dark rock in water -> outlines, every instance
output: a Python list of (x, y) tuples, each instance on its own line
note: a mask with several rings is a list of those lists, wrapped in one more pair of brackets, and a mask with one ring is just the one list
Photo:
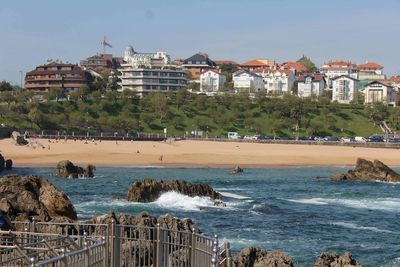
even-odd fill
[(197, 196), (205, 196), (209, 197), (213, 199), (221, 199), (223, 198), (221, 194), (213, 190), (212, 187), (206, 184), (196, 184), (185, 181), (173, 180), (169, 181), (150, 179), (146, 179), (134, 182), (129, 189), (127, 195), (127, 200), (137, 202), (150, 202), (154, 201), (159, 198), (162, 193), (170, 191), (175, 191), (192, 197)]
[(94, 176), (94, 172), (97, 168), (93, 165), (88, 165), (85, 169), (81, 167), (74, 165), (71, 161), (67, 160), (66, 160), (58, 162), (56, 168), (56, 176), (62, 178), (77, 178), (82, 177), (93, 178)]
[(243, 173), (244, 170), (238, 166), (237, 166), (235, 167), (231, 170), (231, 172), (232, 174)]
[(250, 247), (246, 247), (234, 256), (234, 266), (237, 267), (271, 267), (269, 266), (276, 267), (294, 267), (291, 257), (284, 253), (279, 251), (268, 252), (262, 249), (258, 248)]
[(0, 179), (0, 211), (8, 215), (11, 220), (25, 221), (35, 217), (35, 220), (40, 221), (63, 220), (65, 221), (77, 219), (77, 214), (73, 205), (65, 194), (59, 190), (45, 178), (38, 176), (26, 176), (8, 175), (10, 176), (5, 176)]
[(25, 136), (20, 134), (19, 132), (15, 131), (13, 132), (12, 132), (11, 136), (12, 140), (15, 145), (27, 145), (29, 143), (25, 138)]
[(0, 154), (0, 172), (4, 170), (11, 170), (12, 168), (13, 163), (11, 159), (4, 160), (6, 159)]
[(400, 182), (400, 175), (394, 171), (386, 165), (379, 160), (369, 161), (361, 158), (357, 158), (356, 166), (354, 170), (350, 170), (346, 173), (336, 173), (331, 176), (331, 180), (352, 180), (371, 181), (380, 180), (378, 181), (393, 182)]
[(314, 267), (364, 267), (364, 265), (357, 263), (355, 259), (353, 259), (351, 253), (347, 252), (345, 252), (343, 256), (341, 256), (335, 253), (322, 253), (319, 257), (315, 263)]
[(13, 162), (11, 159), (7, 159), (9, 160), (6, 160), (5, 165), (5, 169), (8, 170), (12, 170)]
[(8, 216), (1, 211), (0, 212), (0, 230), (4, 231), (15, 230), (11, 222), (11, 221)]

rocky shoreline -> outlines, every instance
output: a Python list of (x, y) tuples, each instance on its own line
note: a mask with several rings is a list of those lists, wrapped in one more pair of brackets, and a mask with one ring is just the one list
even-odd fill
[[(52, 222), (78, 222), (77, 214), (75, 208), (67, 196), (53, 185), (46, 178), (39, 176), (25, 176), (10, 175), (0, 178), (0, 211), (7, 216), (7, 219), (19, 221), (25, 221), (30, 220), (34, 217), (35, 221)], [(154, 227), (159, 226), (163, 228), (178, 231), (183, 231), (201, 233), (201, 231), (195, 223), (190, 219), (180, 219), (167, 214), (157, 217), (153, 216), (146, 212), (142, 212), (136, 216), (124, 214), (115, 214), (113, 211), (103, 215), (95, 216), (88, 220), (79, 222), (83, 223), (99, 225), (108, 224), (112, 221), (117, 224), (130, 225), (137, 227)], [(286, 267), (291, 267), (295, 266), (290, 256), (280, 251), (276, 251), (268, 252), (260, 248), (248, 247), (242, 250), (233, 256), (233, 262), (235, 267), (261, 267), (265, 266)], [(171, 188), (181, 188), (181, 193), (185, 192), (194, 195), (195, 189), (200, 189), (199, 194), (206, 195), (218, 199), (223, 198), (208, 185), (202, 184), (198, 185), (185, 183), (182, 181), (172, 181), (169, 183), (151, 180), (145, 182), (137, 182), (141, 185), (158, 185), (156, 188), (165, 190)], [(333, 253), (322, 253), (315, 261), (315, 267), (350, 267), (352, 266), (359, 267), (363, 266), (353, 259), (351, 254), (347, 252), (343, 256)], [(163, 190), (157, 191), (149, 190), (151, 194), (144, 199), (149, 201)], [(103, 230), (99, 227), (94, 227), (89, 231), (100, 235), (104, 234)], [(146, 188), (134, 183), (131, 187), (128, 193), (139, 188)], [(68, 230), (71, 235), (80, 230), (76, 228), (72, 228)], [(57, 227), (49, 227), (48, 232), (57, 231)]]

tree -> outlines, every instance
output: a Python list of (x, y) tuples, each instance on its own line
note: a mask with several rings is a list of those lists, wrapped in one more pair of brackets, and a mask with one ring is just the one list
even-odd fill
[(303, 55), (298, 61), (297, 59), (297, 62), (304, 66), (305, 67), (306, 67), (308, 72), (315, 72), (317, 69), (316, 65), (311, 61), (311, 59)]
[(157, 93), (150, 93), (147, 97), (149, 98), (152, 105), (153, 110), (160, 120), (163, 120), (167, 114), (169, 109), (168, 105), (168, 101), (165, 95), (166, 94), (164, 94), (160, 92), (155, 92)]
[(1, 81), (0, 84), (0, 91), (13, 91), (14, 89), (12, 85), (8, 82), (4, 81)]
[(34, 123), (36, 124), (41, 128), (43, 128), (44, 124), (46, 120), (44, 113), (40, 111), (37, 107), (33, 107), (28, 114), (28, 118)]
[(221, 71), (226, 77), (226, 82), (228, 83), (232, 81), (232, 73), (238, 70), (238, 65), (236, 64), (229, 63), (227, 64), (222, 64), (220, 67)]
[(50, 101), (51, 100), (56, 100), (57, 103), (60, 98), (64, 98), (65, 97), (65, 93), (63, 89), (64, 88), (52, 88), (54, 89), (50, 89), (45, 95), (45, 98)]
[(10, 108), (10, 104), (15, 101), (15, 97), (11, 92), (7, 91), (0, 93), (0, 99), (2, 102), (6, 102), (8, 107), (9, 108)]

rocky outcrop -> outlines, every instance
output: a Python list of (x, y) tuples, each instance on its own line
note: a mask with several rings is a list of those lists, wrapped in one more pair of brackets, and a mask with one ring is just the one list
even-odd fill
[(358, 157), (355, 168), (354, 170), (350, 170), (346, 173), (337, 173), (332, 175), (331, 178), (333, 180), (350, 180), (371, 181), (376, 181), (376, 180), (388, 182), (400, 182), (400, 175), (394, 171), (386, 165), (379, 160), (369, 161)]
[(11, 170), (12, 168), (13, 163), (12, 160), (9, 159), (5, 160), (5, 159), (0, 153), (0, 172), (4, 170)]
[(173, 180), (169, 181), (150, 179), (146, 179), (134, 182), (129, 189), (127, 195), (127, 200), (135, 202), (151, 202), (157, 200), (162, 193), (170, 191), (175, 191), (192, 197), (197, 196), (205, 196), (209, 197), (213, 199), (222, 199), (222, 195), (212, 189), (212, 187), (206, 184), (196, 184), (185, 181)]
[(234, 262), (234, 266), (239, 267), (271, 267), (269, 266), (278, 267), (292, 267), (294, 266), (291, 258), (286, 254), (280, 251), (276, 251), (268, 252), (262, 249), (258, 248), (250, 247), (246, 247), (236, 254), (233, 260)]
[(15, 131), (13, 131), (11, 135), (12, 141), (15, 145), (27, 145), (29, 143), (28, 140), (26, 140), (25, 136), (20, 134), (19, 132)]
[(92, 178), (94, 177), (94, 172), (96, 169), (96, 167), (92, 165), (89, 165), (85, 168), (80, 167), (75, 165), (70, 161), (69, 160), (59, 161), (56, 167), (56, 176), (60, 178), (77, 178), (81, 177)]
[(232, 170), (231, 168), (231, 172), (232, 174), (243, 173), (244, 170), (239, 166), (234, 167)]
[(344, 255), (341, 256), (335, 253), (322, 253), (319, 257), (315, 263), (314, 267), (364, 267), (364, 265), (357, 263), (355, 259), (353, 259), (351, 253), (345, 251)]
[(5, 176), (0, 179), (0, 211), (8, 215), (11, 220), (17, 220), (19, 221), (28, 220), (34, 217), (38, 221), (49, 221), (56, 220), (60, 221), (77, 220), (77, 214), (73, 205), (65, 194), (44, 178), (39, 176), (26, 176), (8, 175), (10, 176)]

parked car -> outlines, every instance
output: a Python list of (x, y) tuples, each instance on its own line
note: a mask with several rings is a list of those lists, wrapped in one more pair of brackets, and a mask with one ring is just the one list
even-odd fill
[(241, 136), (236, 132), (228, 132), (228, 139), (241, 139)]
[(345, 143), (350, 142), (354, 142), (354, 138), (350, 137), (343, 137), (339, 140), (342, 142), (347, 142)]
[(330, 141), (334, 142), (337, 141), (335, 142), (339, 141), (339, 138), (334, 136), (326, 136), (325, 138), (324, 136), (324, 141)]
[(315, 136), (317, 137), (314, 137), (314, 141), (324, 141), (324, 137), (319, 136)]
[(274, 137), (272, 136), (260, 136), (256, 139), (261, 140), (274, 140)]
[(363, 137), (357, 136), (354, 138), (355, 143), (356, 142), (367, 142), (367, 139)]
[(369, 137), (368, 141), (371, 142), (384, 142), (385, 140), (383, 136), (379, 135), (373, 135)]
[(257, 140), (257, 136), (249, 136), (247, 135), (242, 138), (245, 140)]

